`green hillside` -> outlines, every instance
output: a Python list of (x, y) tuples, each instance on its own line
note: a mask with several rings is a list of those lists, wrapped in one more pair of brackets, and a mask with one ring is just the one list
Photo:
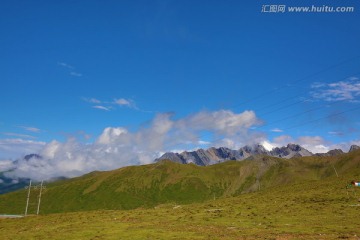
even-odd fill
[(194, 203), (185, 205), (177, 204), (164, 204), (151, 208), (141, 208), (130, 210), (103, 210), (48, 214), (15, 219), (0, 219), (0, 239), (8, 240), (25, 239), (131, 239), (137, 240), (148, 239), (219, 239), (223, 240), (242, 239), (317, 239), (359, 239), (360, 231), (358, 224), (360, 203), (358, 201), (360, 189), (346, 189), (344, 185), (353, 174), (338, 177), (332, 176), (319, 180), (307, 180), (292, 184), (283, 185), (233, 197), (225, 197), (214, 200), (208, 200), (202, 203)]
[[(178, 204), (187, 204), (206, 201), (214, 198), (224, 198), (250, 192), (265, 191), (285, 186), (291, 186), (305, 182), (331, 178), (335, 178), (340, 186), (345, 187), (348, 182), (353, 179), (360, 179), (360, 151), (355, 151), (350, 153), (334, 157), (309, 157), (295, 158), (289, 160), (269, 157), (265, 156), (243, 161), (229, 161), (224, 163), (203, 167), (191, 164), (183, 165), (168, 161), (164, 161), (154, 164), (128, 167), (106, 172), (93, 172), (80, 177), (47, 184), (47, 188), (43, 192), (41, 206), (41, 213), (53, 213), (98, 210), (133, 209), (141, 207), (148, 208), (167, 203)], [(24, 212), (27, 190), (21, 190), (8, 194), (0, 195), (0, 213), (15, 214), (20, 214)], [(37, 194), (39, 190), (33, 189), (30, 201), (29, 212), (36, 213)], [(341, 178), (336, 178), (335, 169)]]

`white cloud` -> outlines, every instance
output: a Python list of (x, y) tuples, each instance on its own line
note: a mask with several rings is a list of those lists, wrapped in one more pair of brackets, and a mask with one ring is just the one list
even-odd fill
[(304, 137), (299, 137), (296, 141), (297, 143), (305, 148), (310, 151), (314, 153), (325, 153), (332, 149), (329, 148), (329, 147), (327, 142), (321, 137), (319, 136), (302, 136)]
[(0, 160), (0, 172), (8, 171), (9, 170), (13, 168), (14, 167), (13, 162), (14, 161), (8, 160)]
[(319, 88), (324, 87), (327, 85), (325, 83), (319, 82), (315, 82), (311, 84), (311, 88)]
[(90, 103), (100, 104), (101, 102), (101, 101), (95, 98), (82, 98), (82, 100), (83, 100)]
[(195, 143), (198, 141), (198, 136), (194, 133), (205, 131), (210, 132), (215, 136), (211, 143), (215, 146), (218, 147), (222, 146), (234, 149), (238, 148), (246, 144), (255, 143), (264, 137), (262, 133), (251, 132), (251, 127), (262, 124), (262, 120), (258, 119), (253, 111), (245, 111), (238, 114), (228, 110), (220, 110), (211, 112), (207, 111), (202, 111), (179, 120), (175, 124), (177, 130), (176, 134), (179, 139), (187, 139)]
[(70, 69), (74, 69), (74, 67), (64, 62), (58, 62), (58, 65), (62, 67)]
[(75, 67), (74, 67), (71, 65), (67, 63), (63, 62), (58, 62), (58, 65), (68, 70), (70, 75), (73, 76), (77, 77), (81, 77), (82, 75), (82, 73), (78, 73), (80, 72), (75, 71)]
[(270, 130), (272, 132), (276, 132), (279, 133), (284, 131), (278, 128), (275, 128)]
[[(271, 141), (267, 140), (264, 134), (249, 130), (254, 126), (262, 123), (251, 110), (240, 113), (224, 110), (219, 111), (202, 111), (180, 119), (174, 119), (174, 115), (169, 113), (159, 114), (146, 126), (133, 132), (123, 127), (106, 127), (93, 143), (85, 144), (78, 142), (75, 138), (71, 138), (64, 142), (53, 141), (46, 144), (39, 142), (9, 139), (5, 145), (4, 140), (0, 140), (0, 152), (4, 152), (4, 145), (16, 150), (18, 155), (23, 154), (22, 150), (27, 147), (26, 153), (39, 153), (42, 157), (41, 159), (33, 158), (27, 161), (20, 160), (12, 173), (11, 177), (28, 177), (39, 180), (51, 178), (57, 176), (74, 177), (95, 170), (110, 170), (129, 165), (148, 164), (165, 152), (177, 149), (178, 153), (187, 150), (196, 149), (204, 145), (221, 146), (237, 149), (247, 144), (262, 143), (266, 149), (270, 150), (275, 147), (280, 147), (290, 143), (297, 143), (314, 153), (327, 151), (334, 148), (340, 148), (347, 152), (350, 145), (346, 143), (332, 145), (319, 136), (302, 136), (295, 139), (286, 135), (278, 136)], [(0, 169), (8, 169), (13, 167), (11, 161), (0, 161)], [(203, 141), (202, 135), (203, 131), (207, 132), (208, 141)], [(360, 141), (351, 143), (360, 145)]]
[(78, 77), (82, 77), (82, 73), (77, 72), (73, 71), (71, 71), (70, 74), (72, 76)]
[(360, 146), (360, 140), (352, 140), (354, 141), (344, 142), (338, 143), (330, 145), (330, 148), (333, 149), (340, 149), (344, 151), (344, 152), (348, 152), (350, 148), (351, 145), (355, 145)]
[(107, 127), (109, 128), (105, 128), (103, 132), (99, 137), (97, 141), (97, 143), (102, 144), (110, 144), (113, 140), (117, 138), (122, 134), (127, 134), (128, 132), (125, 128), (117, 127), (119, 128), (115, 128)]
[(300, 145), (313, 153), (325, 153), (333, 149), (340, 149), (346, 152), (348, 151), (351, 145), (356, 145), (360, 146), (360, 140), (355, 140), (347, 142), (337, 143), (335, 144), (328, 141), (319, 136), (302, 136), (295, 139), (294, 139), (290, 136), (286, 135), (282, 135), (273, 139), (272, 142), (268, 141), (271, 145), (275, 147), (279, 147), (284, 146), (289, 143), (295, 143)]
[(279, 147), (287, 145), (289, 143), (293, 143), (298, 144), (313, 153), (323, 153), (327, 152), (331, 149), (329, 143), (319, 136), (301, 136), (295, 139), (294, 139), (290, 136), (286, 135), (282, 135), (275, 138), (273, 140), (270, 144), (275, 147)]
[(325, 141), (322, 137), (318, 136), (302, 136), (298, 138), (297, 141), (298, 142), (302, 144), (313, 145), (324, 144), (325, 142)]
[(2, 133), (3, 135), (15, 137), (24, 138), (36, 139), (36, 137), (30, 135), (24, 134), (13, 133), (9, 132), (4, 132), (6, 133)]
[(209, 145), (212, 143), (208, 141), (199, 140), (198, 143), (200, 145)]
[(119, 99), (115, 99), (114, 102), (116, 104), (123, 106), (130, 106), (131, 104), (131, 100), (127, 100), (123, 98)]
[(93, 108), (102, 110), (109, 111), (111, 110), (111, 107), (107, 107), (99, 105), (95, 105), (97, 106), (93, 106)]
[(41, 131), (39, 128), (26, 126), (18, 126), (18, 127), (23, 129), (27, 131), (36, 133)]
[(316, 83), (311, 86), (314, 90), (310, 93), (313, 98), (331, 102), (332, 101), (343, 101), (358, 102), (360, 95), (360, 79), (353, 77), (346, 80), (333, 83), (327, 83), (329, 84), (321, 83)]
[(114, 102), (112, 102), (116, 105), (122, 106), (130, 108), (137, 110), (141, 110), (139, 109), (138, 109), (136, 105), (134, 100), (130, 99), (121, 98), (119, 99), (114, 99)]
[[(52, 141), (42, 148), (39, 152), (43, 157), (42, 159), (31, 159), (28, 161), (20, 161), (18, 167), (12, 174), (18, 177), (30, 177), (36, 179), (44, 179), (59, 176), (74, 177), (95, 170), (109, 170), (129, 165), (146, 164), (150, 163), (162, 153), (174, 149), (182, 149), (185, 143), (187, 149), (192, 149), (197, 147), (202, 144), (209, 144), (206, 142), (202, 141), (200, 136), (203, 131), (211, 132), (217, 136), (222, 136), (228, 141), (228, 145), (242, 145), (246, 143), (245, 141), (255, 141), (260, 138), (247, 130), (254, 125), (260, 124), (261, 122), (252, 111), (246, 111), (242, 113), (235, 113), (231, 111), (220, 110), (212, 112), (206, 111), (202, 111), (187, 117), (180, 119), (173, 119), (173, 115), (168, 113), (156, 115), (149, 125), (134, 132), (122, 127), (111, 127), (105, 128), (103, 132), (93, 144), (84, 144), (77, 142), (74, 137), (63, 143), (56, 141)], [(221, 142), (214, 138), (213, 142)]]
[[(143, 112), (152, 112), (150, 111), (146, 111), (138, 108), (136, 105), (135, 101), (131, 99), (127, 99), (123, 98), (115, 99), (111, 101), (104, 101), (94, 98), (87, 98), (83, 97), (82, 100), (89, 103), (98, 104), (94, 106), (91, 107), (95, 108), (105, 110), (107, 111), (116, 109), (116, 106), (131, 108), (132, 109)], [(101, 105), (99, 104), (105, 104), (108, 106)]]
[(244, 130), (246, 131), (252, 126), (261, 124), (262, 122), (258, 119), (253, 111), (244, 111), (243, 113), (237, 114), (231, 111), (227, 110), (220, 110), (212, 112), (206, 111), (202, 111), (177, 122), (178, 127), (183, 130), (189, 129), (194, 130), (209, 130), (213, 131), (218, 134), (223, 135), (235, 135), (240, 132)]
[(36, 141), (30, 140), (26, 140), (19, 138), (15, 138), (17, 139), (0, 139), (0, 158), (8, 159), (11, 158), (16, 158), (22, 155), (39, 152), (45, 145), (47, 143), (43, 142)]
[(104, 101), (94, 98), (88, 98), (82, 97), (81, 99), (86, 102), (94, 104), (96, 104), (96, 105), (91, 107), (107, 111), (114, 110), (118, 107), (122, 108), (123, 107), (129, 108), (134, 110), (146, 113), (153, 113), (153, 111), (151, 111), (138, 108), (134, 100), (130, 99), (120, 98), (116, 98), (111, 101)]
[(286, 135), (283, 135), (276, 137), (273, 139), (273, 143), (271, 143), (277, 147), (284, 146), (284, 145), (293, 141), (293, 138), (290, 136)]

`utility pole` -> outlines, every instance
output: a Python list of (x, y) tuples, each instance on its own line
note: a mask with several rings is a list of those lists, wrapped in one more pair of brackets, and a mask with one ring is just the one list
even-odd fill
[(31, 180), (30, 180), (28, 189), (27, 202), (26, 203), (25, 216), (27, 216), (28, 207), (30, 195), (31, 187)]
[(339, 177), (336, 169), (335, 168), (333, 164), (332, 166), (337, 176), (338, 177)]
[(40, 186), (40, 190), (38, 198), (37, 214), (38, 216), (39, 214), (41, 200), (41, 196), (43, 185), (43, 181), (42, 181)]

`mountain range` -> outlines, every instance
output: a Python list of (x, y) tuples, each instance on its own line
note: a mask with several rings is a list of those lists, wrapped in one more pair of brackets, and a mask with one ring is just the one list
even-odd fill
[[(321, 156), (295, 157), (288, 159), (263, 155), (254, 155), (247, 159), (240, 161), (228, 161), (207, 166), (198, 166), (194, 164), (181, 164), (166, 160), (146, 165), (130, 166), (110, 171), (101, 172), (97, 171), (74, 178), (45, 183), (46, 188), (42, 193), (40, 213), (73, 212), (77, 211), (151, 208), (165, 204), (181, 204), (198, 203), (219, 198), (223, 199), (249, 193), (260, 192), (265, 193), (282, 189), (275, 199), (279, 197), (286, 197), (291, 186), (296, 186), (304, 192), (313, 191), (313, 186), (321, 183), (327, 188), (317, 192), (310, 200), (318, 204), (325, 205), (332, 203), (336, 200), (339, 204), (348, 204), (349, 194), (355, 194), (355, 192), (346, 192), (346, 186), (353, 180), (358, 180), (360, 176), (360, 150), (354, 149), (350, 152), (334, 156)], [(28, 192), (24, 189), (0, 195), (0, 210), (4, 213), (23, 214)], [(36, 212), (39, 193), (39, 188), (32, 188), (29, 204), (29, 214)], [(334, 197), (325, 200), (320, 191), (335, 193)], [(304, 200), (295, 195), (298, 204), (303, 205)], [(262, 204), (271, 206), (277, 202), (266, 202)], [(290, 187), (284, 190), (285, 185)], [(255, 195), (249, 194), (250, 198)]]
[[(286, 146), (273, 148), (272, 150), (267, 150), (262, 144), (257, 144), (252, 146), (247, 145), (237, 150), (234, 150), (224, 147), (217, 148), (213, 147), (205, 150), (203, 149), (199, 149), (195, 151), (185, 151), (181, 153), (167, 152), (160, 157), (155, 160), (155, 162), (163, 160), (168, 160), (182, 164), (186, 164), (193, 163), (200, 166), (204, 166), (211, 165), (231, 160), (243, 160), (254, 156), (263, 155), (281, 158), (289, 159), (295, 157), (314, 156), (312, 155), (321, 156), (334, 156), (345, 153), (341, 149), (337, 149), (331, 150), (326, 153), (318, 153), (314, 154), (299, 145), (295, 144), (289, 144)], [(353, 145), (350, 148), (349, 152), (353, 151), (360, 148), (359, 146)]]
[[(241, 161), (247, 159), (252, 159), (261, 156), (278, 157), (276, 158), (290, 159), (295, 157), (318, 156), (336, 156), (345, 153), (340, 149), (335, 149), (325, 153), (318, 153), (314, 154), (297, 144), (289, 144), (286, 146), (274, 148), (270, 151), (260, 144), (249, 146), (245, 146), (237, 150), (233, 150), (225, 147), (216, 148), (212, 147), (208, 149), (199, 149), (195, 151), (185, 151), (181, 153), (167, 152), (160, 157), (154, 160), (155, 163), (163, 160), (169, 160), (173, 162), (184, 164), (192, 163), (199, 166), (205, 166), (212, 165), (228, 161)], [(27, 185), (30, 179), (25, 178), (11, 178), (4, 172), (0, 172), (0, 194), (2, 194), (20, 189)], [(35, 154), (28, 154), (23, 159), (14, 161), (13, 164), (14, 168), (22, 161), (27, 161), (41, 159), (42, 156)], [(349, 151), (350, 152), (360, 149), (360, 146), (352, 145)], [(64, 179), (61, 175), (52, 179), (52, 181)], [(11, 172), (14, 169), (11, 169), (6, 172)]]

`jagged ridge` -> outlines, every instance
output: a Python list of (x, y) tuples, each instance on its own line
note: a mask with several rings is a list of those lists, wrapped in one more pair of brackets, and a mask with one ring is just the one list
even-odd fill
[[(282, 158), (289, 159), (294, 157), (313, 156), (313, 155), (320, 156), (334, 156), (345, 153), (341, 149), (337, 149), (331, 150), (326, 153), (320, 153), (314, 154), (299, 145), (295, 144), (289, 144), (280, 148), (276, 147), (269, 151), (264, 148), (264, 146), (259, 144), (251, 146), (245, 146), (237, 150), (232, 150), (228, 148), (224, 147), (217, 148), (213, 147), (205, 150), (203, 149), (199, 149), (195, 151), (186, 151), (179, 153), (167, 152), (154, 161), (157, 162), (163, 160), (169, 160), (175, 162), (184, 164), (193, 163), (200, 166), (205, 166), (231, 160), (243, 160), (253, 156), (263, 155)], [(354, 151), (360, 147), (353, 144), (350, 148), (349, 152)]]

